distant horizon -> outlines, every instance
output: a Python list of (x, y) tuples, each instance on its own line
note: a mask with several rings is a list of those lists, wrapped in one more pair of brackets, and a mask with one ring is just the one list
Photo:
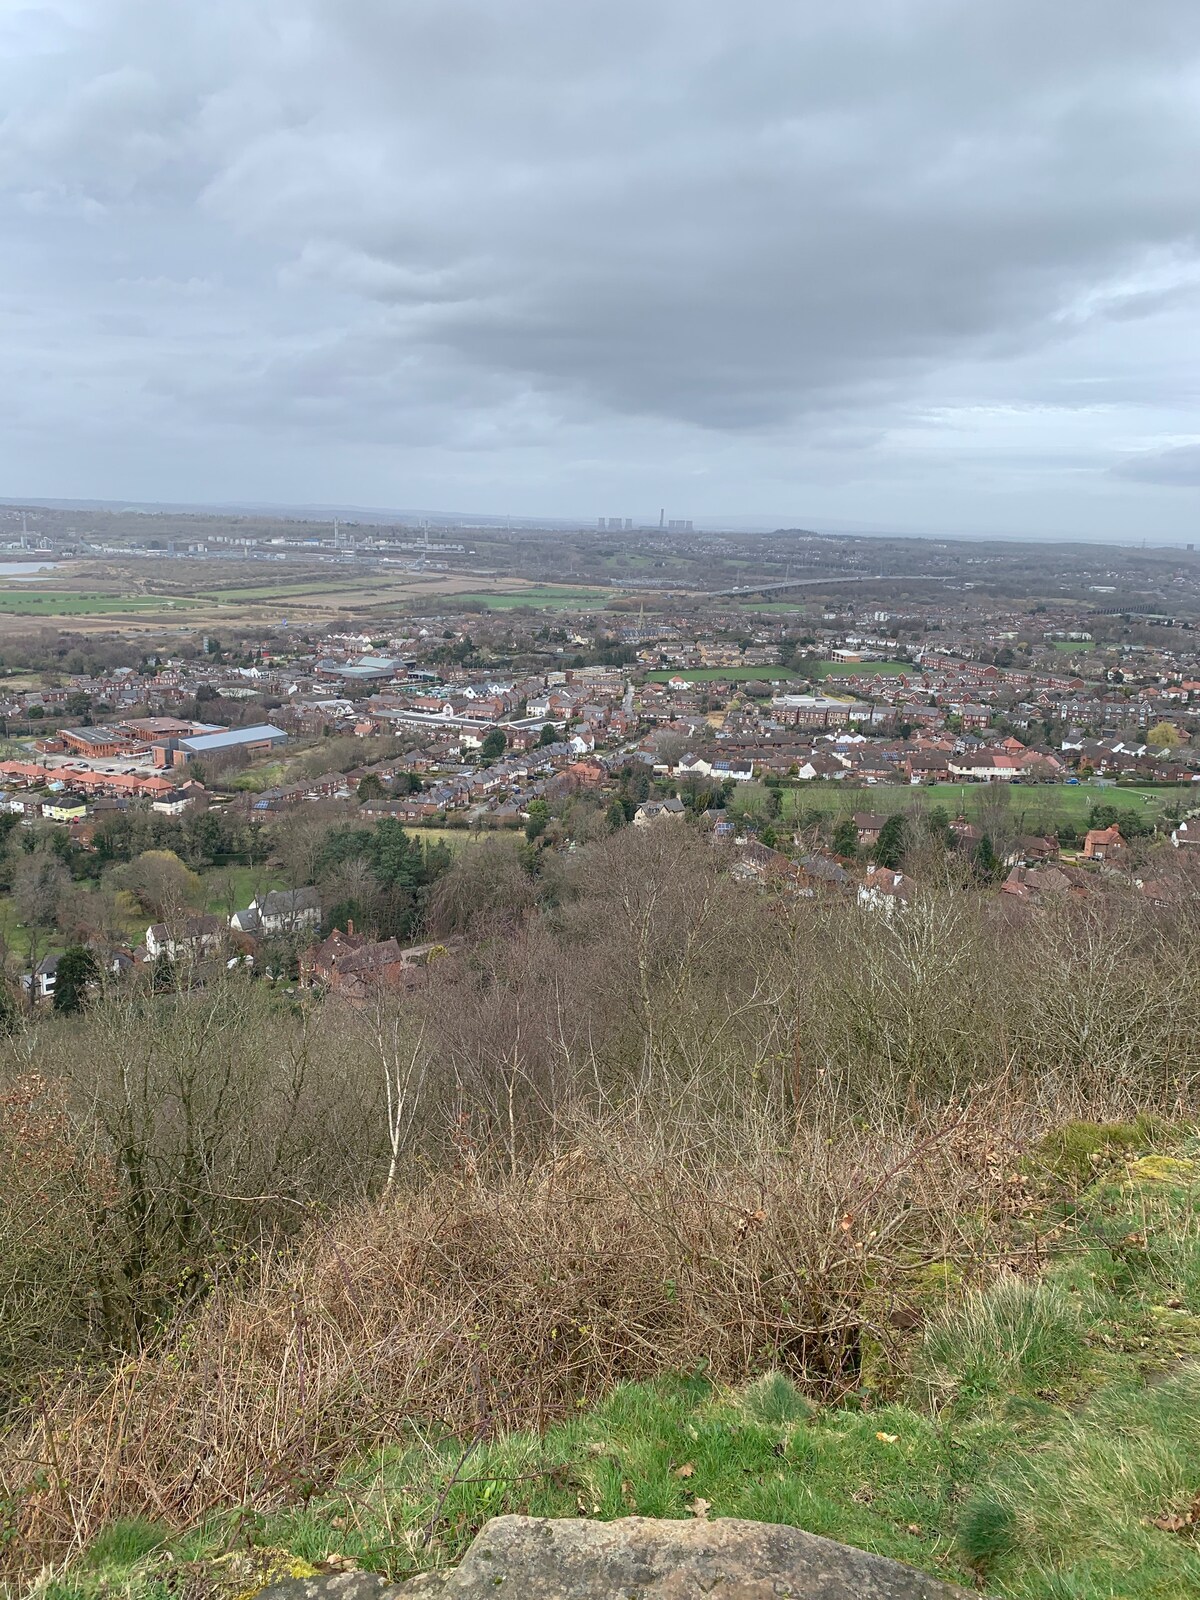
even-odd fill
[(0, 14), (0, 212), (7, 292), (0, 303), (0, 479), (71, 499), (201, 505), (340, 507), (476, 506), (541, 527), (641, 509), (736, 533), (791, 525), (904, 538), (1185, 546), (1198, 523), (1200, 444), (1195, 375), (1200, 285), (1195, 176), (1200, 159), (1200, 7), (1178, 0), (1142, 7), (1060, 0), (1051, 13), (1024, 0), (912, 0), (818, 8), (764, 0), (743, 14), (713, 0), (644, 5), (467, 0), (163, 7), (147, 0), (26, 0)]
[[(578, 514), (540, 515), (474, 510), (366, 506), (350, 502), (330, 504), (276, 501), (170, 501), (129, 498), (30, 497), (0, 496), (0, 507), (16, 510), (92, 511), (116, 514), (275, 517), (315, 524), (336, 520), (358, 524), (430, 521), (450, 527), (512, 528), (608, 533), (620, 538), (626, 533), (658, 528), (657, 520), (633, 518), (633, 529), (599, 529), (597, 519)], [(1187, 551), (1187, 545), (1198, 542), (1186, 534), (1149, 536), (1097, 533), (1035, 536), (1016, 532), (946, 531), (897, 527), (880, 528), (823, 519), (771, 518), (733, 514), (727, 517), (703, 515), (690, 518), (697, 533), (769, 534), (794, 532), (814, 536), (972, 543), (1003, 542), (1045, 547), (1058, 544)]]

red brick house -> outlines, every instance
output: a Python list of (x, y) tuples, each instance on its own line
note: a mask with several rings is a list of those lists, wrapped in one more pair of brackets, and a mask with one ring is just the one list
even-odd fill
[(1089, 830), (1086, 835), (1084, 847), (1081, 853), (1082, 859), (1101, 861), (1117, 861), (1124, 858), (1128, 850), (1128, 845), (1120, 833), (1118, 826), (1114, 824), (1108, 828)]
[(351, 921), (345, 932), (335, 928), (326, 939), (303, 952), (300, 958), (300, 981), (304, 987), (320, 987), (347, 1000), (363, 1002), (380, 990), (392, 991), (413, 987), (423, 982), (429, 962), (445, 952), (445, 947), (439, 944), (402, 948), (394, 937), (379, 941), (370, 941), (355, 932)]

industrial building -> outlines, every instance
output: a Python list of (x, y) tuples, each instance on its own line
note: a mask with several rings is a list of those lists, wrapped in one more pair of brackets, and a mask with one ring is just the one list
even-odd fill
[(261, 724), (243, 728), (182, 738), (172, 738), (156, 743), (153, 748), (154, 762), (157, 767), (174, 767), (185, 766), (194, 758), (240, 750), (249, 755), (260, 755), (288, 742), (288, 734), (272, 724)]

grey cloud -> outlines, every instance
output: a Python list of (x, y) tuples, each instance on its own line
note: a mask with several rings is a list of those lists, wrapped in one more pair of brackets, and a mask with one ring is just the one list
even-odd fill
[(1172, 447), (1164, 450), (1139, 452), (1129, 456), (1112, 468), (1116, 476), (1135, 482), (1181, 488), (1200, 488), (1200, 443)]
[[(31, 409), (85, 443), (97, 427), (79, 397), (149, 422), (182, 450), (219, 462), (234, 430), (260, 439), (272, 463), (302, 435), (327, 455), (330, 483), (365, 470), (360, 500), (379, 503), (448, 452), (493, 453), (494, 481), (521, 493), (530, 448), (544, 456), (534, 496), (589, 492), (606, 476), (641, 482), (633, 436), (682, 488), (708, 472), (719, 504), (805, 488), (808, 481), (846, 482), (860, 498), (924, 478), (931, 515), (943, 505), (947, 472), (978, 492), (977, 457), (953, 438), (985, 428), (989, 405), (1045, 406), (1046, 507), (1058, 507), (1077, 458), (1126, 494), (1153, 478), (1131, 461), (1106, 474), (1118, 440), (1188, 431), (1147, 410), (1185, 398), (1176, 352), (1194, 313), (1200, 12), (1187, 0), (1131, 8), (1125, 0), (850, 1), (834, 10), (767, 0), (740, 14), (715, 0), (269, 0), (215, 0), (203, 7), (163, 7), (160, 0), (58, 0), (0, 25), (0, 217), (16, 287), (35, 311), (6, 325), (7, 365), (29, 369)], [(850, 475), (866, 456), (884, 473), (875, 492)], [(910, 427), (941, 440), (904, 454)], [(286, 484), (248, 485), (257, 498), (286, 498)], [(1020, 515), (1043, 519), (1033, 489)], [(1037, 477), (1019, 449), (1021, 486)]]

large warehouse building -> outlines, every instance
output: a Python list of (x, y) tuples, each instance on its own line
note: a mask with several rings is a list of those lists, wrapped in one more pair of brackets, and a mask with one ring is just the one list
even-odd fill
[(239, 750), (251, 755), (261, 754), (287, 742), (288, 734), (271, 724), (260, 724), (244, 728), (180, 738), (170, 738), (154, 744), (154, 765), (161, 767), (173, 767), (186, 766), (193, 758)]

